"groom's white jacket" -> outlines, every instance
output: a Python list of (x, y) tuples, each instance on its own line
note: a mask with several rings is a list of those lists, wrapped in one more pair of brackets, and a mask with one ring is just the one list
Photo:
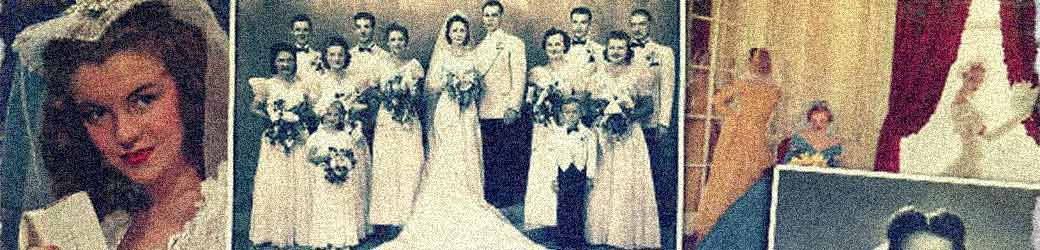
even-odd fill
[(484, 78), (486, 93), (480, 102), (479, 111), (479, 119), (503, 119), (508, 108), (519, 108), (521, 103), (525, 88), (527, 67), (525, 45), (521, 39), (498, 29), (485, 37), (477, 47), (476, 54), (481, 66), (478, 68), (483, 72), (487, 72)]

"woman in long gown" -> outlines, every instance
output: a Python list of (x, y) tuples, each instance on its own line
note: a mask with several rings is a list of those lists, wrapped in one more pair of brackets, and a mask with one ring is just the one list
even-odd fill
[[(429, 160), (420, 185), (420, 189), (412, 215), (397, 238), (376, 248), (393, 250), (398, 249), (545, 249), (529, 239), (512, 225), (501, 213), (483, 198), (483, 168), (481, 149), (482, 142), (480, 136), (476, 101), (464, 106), (444, 92), (440, 97), (437, 104), (434, 126), (434, 139)], [(472, 50), (468, 19), (461, 12), (455, 11), (445, 22), (437, 38), (428, 79), (433, 90), (460, 80), (448, 78), (448, 73), (478, 70)]]
[[(713, 227), (710, 233), (703, 236), (703, 241), (697, 245), (697, 249), (767, 249), (770, 217), (770, 198), (772, 194), (772, 171), (764, 171), (759, 179), (730, 206), (726, 210)], [(829, 128), (834, 120), (833, 115), (828, 105), (823, 101), (813, 101), (805, 113), (807, 119), (806, 127), (791, 137), (788, 148), (778, 164), (786, 164), (804, 154), (813, 155), (819, 154), (829, 167), (841, 167), (841, 155), (843, 151), (843, 147), (840, 141), (829, 133)]]
[[(227, 158), (227, 38), (209, 6), (202, 1), (125, 0), (121, 1), (77, 2), (60, 15), (26, 28), (15, 37), (11, 48), (19, 55), (20, 76), (13, 79), (13, 90), (20, 90), (22, 100), (8, 107), (9, 119), (23, 119), (17, 129), (9, 126), (5, 144), (9, 146), (3, 168), (5, 172), (22, 167), (46, 171), (53, 182), (46, 188), (56, 197), (87, 195), (91, 204), (80, 203), (89, 213), (62, 215), (83, 217), (98, 224), (103, 242), (89, 242), (94, 235), (41, 235), (32, 232), (70, 232), (85, 226), (68, 221), (48, 223), (52, 228), (23, 227), (17, 240), (5, 233), (19, 232), (19, 228), (5, 228), (3, 248), (56, 249), (45, 245), (76, 242), (95, 245), (57, 246), (66, 249), (153, 249), (168, 250), (191, 249), (225, 249), (230, 211)], [(83, 237), (69, 242), (41, 242), (40, 236)], [(18, 184), (4, 183), (3, 196), (22, 191), (5, 189)], [(49, 207), (72, 205), (63, 199)], [(48, 91), (31, 91), (38, 83)], [(5, 204), (6, 208), (20, 208), (19, 204)], [(11, 161), (24, 157), (26, 162)]]
[[(948, 73), (945, 85), (935, 110), (930, 116), (929, 121), (916, 133), (900, 141), (899, 163), (901, 173), (928, 175), (947, 175), (1004, 181), (1040, 183), (1040, 171), (1036, 171), (1037, 162), (1040, 162), (1040, 146), (1027, 132), (1022, 123), (1032, 110), (1036, 100), (1037, 88), (1029, 88), (1029, 83), (1012, 85), (1008, 75), (1002, 40), (1001, 0), (971, 0), (956, 58)], [(969, 83), (969, 78), (963, 73), (972, 71), (972, 68), (983, 69), (975, 83)]]
[[(558, 172), (550, 146), (553, 141), (554, 131), (561, 129), (558, 118), (547, 117), (543, 120), (534, 122), (532, 129), (531, 152), (523, 210), (524, 214), (524, 230), (531, 230), (556, 225), (557, 220), (556, 215), (557, 195), (553, 188)], [(568, 63), (565, 56), (570, 47), (570, 37), (561, 30), (553, 28), (545, 32), (543, 46), (549, 60), (548, 64), (532, 68), (529, 72), (529, 81), (543, 91), (551, 86), (560, 91), (561, 97), (566, 98), (583, 89), (584, 81), (580, 76), (575, 64)], [(527, 103), (538, 104), (534, 87), (528, 87)]]
[[(589, 242), (594, 245), (604, 244), (627, 249), (638, 248), (661, 248), (661, 240), (659, 219), (652, 177), (649, 151), (639, 121), (629, 121), (629, 132), (624, 135), (610, 135), (601, 129), (600, 144), (602, 153), (588, 198), (586, 229), (586, 235)], [(618, 107), (632, 108), (641, 83), (648, 82), (652, 74), (644, 68), (631, 66), (632, 51), (629, 37), (625, 32), (615, 31), (608, 34), (607, 53), (607, 63), (593, 76), (593, 80), (601, 84), (594, 95), (608, 100)]]
[[(328, 104), (322, 115), (322, 123), (319, 129), (308, 138), (306, 149), (312, 167), (311, 171), (318, 172), (319, 176), (311, 187), (314, 198), (314, 204), (312, 208), (311, 233), (308, 245), (318, 247), (333, 247), (339, 249), (345, 249), (358, 245), (366, 234), (366, 223), (365, 212), (367, 208), (366, 196), (367, 192), (366, 181), (368, 169), (368, 158), (360, 150), (368, 146), (363, 139), (364, 137), (359, 126), (345, 124), (344, 117), (350, 102), (350, 97), (343, 97), (336, 100), (322, 101), (320, 105)], [(343, 167), (349, 170), (345, 173), (328, 173), (326, 168), (334, 168)]]
[[(714, 99), (714, 107), (725, 120), (712, 159), (711, 174), (706, 184), (704, 200), (695, 215), (693, 225), (698, 241), (703, 240), (724, 212), (758, 180), (763, 170), (769, 167), (774, 161), (772, 150), (767, 145), (767, 132), (771, 117), (781, 95), (780, 89), (771, 77), (771, 68), (768, 50), (763, 49), (752, 49), (750, 61), (751, 73), (730, 85), (719, 90)], [(731, 109), (730, 103), (734, 103), (736, 107)]]
[[(310, 175), (308, 177), (314, 182), (301, 188), (309, 191), (312, 197), (309, 222), (309, 237), (301, 244), (319, 247), (331, 246), (336, 247), (356, 246), (365, 237), (367, 228), (366, 222), (369, 162), (368, 145), (360, 130), (360, 124), (349, 124), (344, 117), (349, 109), (365, 108), (353, 101), (359, 96), (358, 83), (347, 76), (345, 68), (351, 63), (346, 41), (338, 37), (331, 37), (321, 59), (323, 70), (319, 71), (320, 98), (314, 108), (316, 114), (322, 115), (322, 124), (306, 141), (306, 151)], [(340, 182), (328, 179), (323, 168), (314, 163), (317, 158), (327, 159), (327, 164), (352, 167), (348, 175)], [(350, 150), (351, 163), (347, 164), (345, 150)], [(330, 152), (332, 147), (337, 152)]]
[[(293, 48), (284, 43), (277, 43), (271, 47), (271, 78), (253, 78), (248, 81), (254, 92), (253, 108), (256, 113), (271, 121), (271, 126), (265, 130), (260, 147), (258, 165), (254, 179), (253, 206), (251, 214), (250, 240), (255, 244), (269, 243), (276, 246), (290, 245), (296, 242), (306, 242), (309, 226), (311, 202), (310, 186), (315, 175), (312, 167), (307, 164), (303, 148), (308, 131), (301, 117), (312, 110), (296, 108), (309, 106), (308, 100), (312, 90), (295, 75), (295, 54)], [(265, 136), (279, 134), (274, 131), (295, 131), (295, 133), (284, 133), (292, 136)]]
[[(376, 117), (376, 125), (373, 144), (372, 181), (371, 200), (378, 201), (370, 204), (369, 222), (374, 225), (390, 225), (399, 226), (404, 224), (410, 215), (418, 188), (421, 168), (424, 160), (424, 153), (422, 145), (422, 132), (418, 117), (413, 114), (405, 114), (408, 118), (398, 119), (385, 103), (380, 108)], [(417, 60), (404, 58), (403, 54), (409, 42), (408, 29), (397, 24), (391, 24), (386, 32), (388, 51), (394, 57), (389, 60), (390, 64), (380, 86), (384, 91), (393, 88), (411, 95), (417, 94), (419, 82), (423, 79), (425, 72)]]

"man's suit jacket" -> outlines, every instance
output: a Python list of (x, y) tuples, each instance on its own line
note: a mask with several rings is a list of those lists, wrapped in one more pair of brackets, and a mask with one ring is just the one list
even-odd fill
[(651, 41), (646, 43), (644, 48), (634, 48), (634, 55), (632, 63), (637, 66), (649, 68), (653, 73), (653, 81), (650, 82), (648, 88), (650, 94), (654, 101), (654, 114), (651, 119), (651, 125), (662, 125), (671, 126), (671, 115), (673, 108), (674, 100), (673, 95), (676, 87), (675, 78), (675, 62), (673, 49), (669, 47)]
[(476, 51), (481, 71), (487, 73), (484, 77), (485, 93), (479, 104), (479, 119), (499, 119), (504, 118), (506, 111), (511, 108), (516, 109), (520, 106), (525, 89), (527, 67), (525, 46), (522, 40), (501, 30), (497, 30), (488, 34), (482, 42), (477, 46)]

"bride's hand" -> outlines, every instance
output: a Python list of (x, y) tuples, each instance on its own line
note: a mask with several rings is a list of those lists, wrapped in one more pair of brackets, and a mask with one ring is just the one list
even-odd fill
[(977, 135), (982, 136), (986, 134), (987, 129), (985, 125), (980, 125), (980, 127), (977, 133)]

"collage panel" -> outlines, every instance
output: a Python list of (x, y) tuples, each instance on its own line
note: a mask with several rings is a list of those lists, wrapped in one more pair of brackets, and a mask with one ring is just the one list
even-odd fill
[(679, 120), (680, 100), (680, 0), (611, 2), (567, 1), (512, 1), (336, 2), (319, 1), (297, 2), (235, 1), (235, 170), (233, 240), (236, 249), (341, 249), (676, 249)]
[(838, 249), (843, 248), (874, 249), (1032, 249), (1040, 203), (1040, 185), (912, 175), (901, 175), (853, 170), (815, 169), (790, 166), (776, 168), (775, 206), (770, 249)]
[(7, 1), (2, 9), (4, 32), (5, 52), (3, 82), (10, 91), (5, 100), (2, 173), (0, 177), (3, 214), (0, 249), (228, 249), (230, 245), (230, 166), (228, 158), (229, 71), (227, 1), (126, 0), (122, 1)]
[(1040, 101), (1037, 97), (1037, 11), (1040, 7), (1036, 1), (961, 0), (951, 1), (838, 0), (834, 1), (694, 0), (686, 3), (687, 38), (683, 176), (683, 245), (685, 249), (768, 249), (768, 230), (774, 166), (787, 165), (1019, 183), (1040, 183)]

